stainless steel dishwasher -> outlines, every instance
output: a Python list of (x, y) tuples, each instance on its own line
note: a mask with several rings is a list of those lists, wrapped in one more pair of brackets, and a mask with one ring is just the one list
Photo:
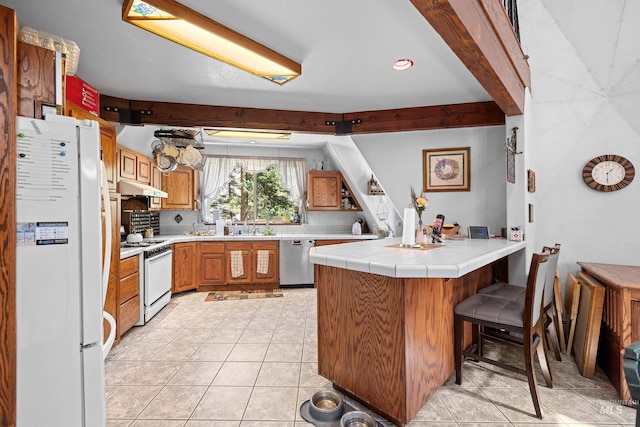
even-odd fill
[(280, 240), (279, 260), (280, 286), (306, 286), (313, 285), (314, 281), (314, 266), (309, 261), (309, 254), (310, 248), (314, 246), (315, 241), (307, 239), (295, 239), (291, 240)]

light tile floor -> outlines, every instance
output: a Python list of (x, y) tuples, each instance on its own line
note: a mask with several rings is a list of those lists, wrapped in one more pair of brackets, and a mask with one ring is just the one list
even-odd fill
[[(288, 289), (281, 298), (205, 302), (206, 293), (189, 292), (174, 296), (170, 304), (145, 326), (132, 329), (109, 355), (105, 365), (108, 427), (295, 427), (308, 425), (299, 414), (300, 405), (321, 389), (331, 387), (331, 383), (317, 374), (317, 332), (316, 293), (314, 289)], [(582, 377), (572, 359), (564, 355), (563, 363), (550, 359), (555, 388), (540, 387), (545, 420), (535, 419), (526, 378), (483, 364), (465, 362), (463, 385), (456, 385), (451, 377), (425, 405), (409, 426), (454, 426), (595, 425), (599, 426), (634, 425), (636, 410), (620, 405), (616, 391), (599, 368), (593, 381)], [(515, 361), (516, 355), (510, 347), (495, 346), (487, 348)], [(393, 425), (373, 413), (384, 426)], [(347, 399), (354, 407), (358, 404)]]

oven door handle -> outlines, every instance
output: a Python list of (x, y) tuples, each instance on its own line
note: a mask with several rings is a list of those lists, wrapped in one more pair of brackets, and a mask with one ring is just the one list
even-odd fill
[(148, 258), (145, 259), (148, 261), (154, 261), (165, 256), (168, 256), (172, 254), (174, 252), (171, 250), (167, 250), (169, 251), (166, 251), (156, 255), (154, 255)]

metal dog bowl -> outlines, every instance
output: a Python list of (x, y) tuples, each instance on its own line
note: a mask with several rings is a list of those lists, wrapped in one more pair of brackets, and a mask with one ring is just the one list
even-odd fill
[(343, 413), (344, 407), (342, 399), (336, 392), (329, 390), (322, 390), (314, 394), (310, 400), (309, 405), (309, 413), (315, 420), (322, 421), (329, 421), (338, 420)]
[(372, 416), (364, 412), (360, 411), (353, 411), (345, 413), (341, 418), (340, 423), (340, 427), (376, 427), (376, 422)]

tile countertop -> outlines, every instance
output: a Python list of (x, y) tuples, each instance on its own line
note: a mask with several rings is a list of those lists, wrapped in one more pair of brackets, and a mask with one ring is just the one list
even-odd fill
[(401, 243), (401, 238), (349, 243), (335, 246), (311, 247), (309, 258), (312, 263), (392, 277), (417, 278), (457, 278), (488, 264), (525, 248), (525, 242), (510, 241), (502, 238), (445, 240), (443, 246), (426, 249), (401, 248), (397, 246)]
[(120, 259), (127, 258), (142, 253), (146, 249), (152, 248), (169, 243), (169, 244), (176, 243), (198, 241), (244, 241), (267, 240), (297, 240), (301, 239), (320, 240), (367, 240), (378, 239), (377, 234), (364, 234), (360, 235), (344, 234), (277, 234), (272, 236), (256, 235), (211, 236), (168, 235), (157, 235), (149, 239), (144, 240), (164, 241), (160, 244), (146, 247), (121, 248)]

